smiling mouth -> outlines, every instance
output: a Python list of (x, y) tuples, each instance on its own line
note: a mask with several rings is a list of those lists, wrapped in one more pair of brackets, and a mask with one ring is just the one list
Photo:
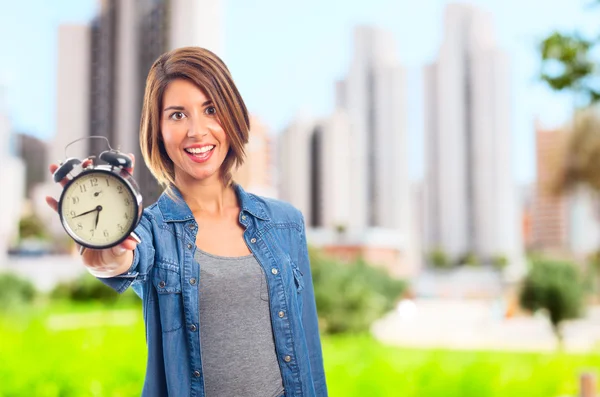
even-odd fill
[(188, 148), (184, 149), (187, 153), (197, 157), (203, 157), (205, 156), (213, 150), (217, 146), (213, 145), (209, 145), (211, 146), (205, 146), (201, 148)]

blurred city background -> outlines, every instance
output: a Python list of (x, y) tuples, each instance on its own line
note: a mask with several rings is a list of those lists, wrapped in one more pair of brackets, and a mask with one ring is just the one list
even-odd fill
[(600, 117), (596, 102), (600, 101), (600, 1), (478, 0), (462, 3), (434, 0), (414, 2), (396, 0), (287, 2), (243, 0), (0, 0), (0, 175), (6, 189), (0, 196), (0, 396), (138, 396), (143, 382), (146, 356), (141, 304), (131, 291), (119, 297), (85, 272), (55, 213), (48, 208), (43, 197), (61, 194), (47, 169), (48, 164), (99, 153), (106, 143), (87, 139), (64, 150), (68, 142), (91, 135), (107, 136), (112, 146), (137, 155), (135, 175), (147, 206), (162, 193), (141, 160), (138, 141), (139, 119), (146, 74), (154, 60), (167, 50), (193, 44), (213, 50), (226, 62), (252, 116), (247, 162), (233, 177), (251, 192), (288, 201), (305, 213), (328, 383), (331, 396), (598, 397), (597, 377), (600, 373)]

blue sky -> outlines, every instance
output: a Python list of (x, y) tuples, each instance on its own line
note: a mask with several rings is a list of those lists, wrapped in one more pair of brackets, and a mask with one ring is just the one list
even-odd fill
[[(396, 39), (398, 58), (407, 70), (408, 84), (406, 93), (409, 103), (407, 129), (411, 175), (418, 179), (423, 175), (422, 146), (423, 103), (421, 67), (435, 59), (441, 40), (444, 7), (449, 2), (441, 0), (423, 0), (418, 2), (401, 0), (341, 1), (307, 0), (300, 2), (286, 2), (271, 0), (225, 0), (224, 17), (224, 51), (221, 55), (229, 67), (250, 110), (266, 122), (277, 133), (300, 111), (318, 116), (328, 114), (334, 107), (334, 82), (345, 75), (352, 54), (352, 28), (358, 24), (374, 24), (393, 32)], [(515, 175), (518, 182), (528, 182), (534, 178), (533, 123), (537, 116), (549, 127), (565, 122), (570, 110), (570, 98), (550, 92), (535, 79), (539, 65), (535, 47), (540, 38), (554, 29), (579, 29), (590, 34), (600, 33), (596, 28), (600, 10), (586, 8), (587, 2), (572, 0), (474, 0), (470, 2), (492, 12), (498, 45), (511, 55), (514, 162)], [(84, 23), (92, 18), (96, 10), (97, 0), (22, 0), (18, 2), (3, 0), (0, 15), (0, 83), (4, 88), (4, 101), (15, 130), (26, 132), (50, 140), (55, 134), (55, 96), (57, 28), (60, 23)]]

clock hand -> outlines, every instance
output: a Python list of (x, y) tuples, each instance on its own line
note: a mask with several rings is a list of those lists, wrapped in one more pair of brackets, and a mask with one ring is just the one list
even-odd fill
[(99, 214), (101, 210), (98, 210), (96, 214), (95, 227), (94, 231), (95, 229), (96, 231), (98, 223), (99, 219)]
[(83, 213), (77, 215), (72, 218), (75, 218), (91, 213), (91, 212), (98, 211), (98, 208), (94, 208), (94, 209), (87, 211)]
[(102, 206), (97, 206), (97, 207), (93, 209), (77, 215), (72, 218), (74, 218), (82, 216), (90, 213), (95, 211), (99, 211), (102, 210)]

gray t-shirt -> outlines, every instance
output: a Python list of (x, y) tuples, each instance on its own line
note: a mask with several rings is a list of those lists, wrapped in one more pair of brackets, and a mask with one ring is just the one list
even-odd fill
[(238, 257), (225, 257), (212, 255), (196, 248), (195, 260), (200, 264), (199, 308), (201, 349), (206, 397), (234, 396), (255, 397), (280, 397), (284, 392), (281, 375), (275, 349), (271, 324), (267, 283), (263, 269), (253, 255)]

